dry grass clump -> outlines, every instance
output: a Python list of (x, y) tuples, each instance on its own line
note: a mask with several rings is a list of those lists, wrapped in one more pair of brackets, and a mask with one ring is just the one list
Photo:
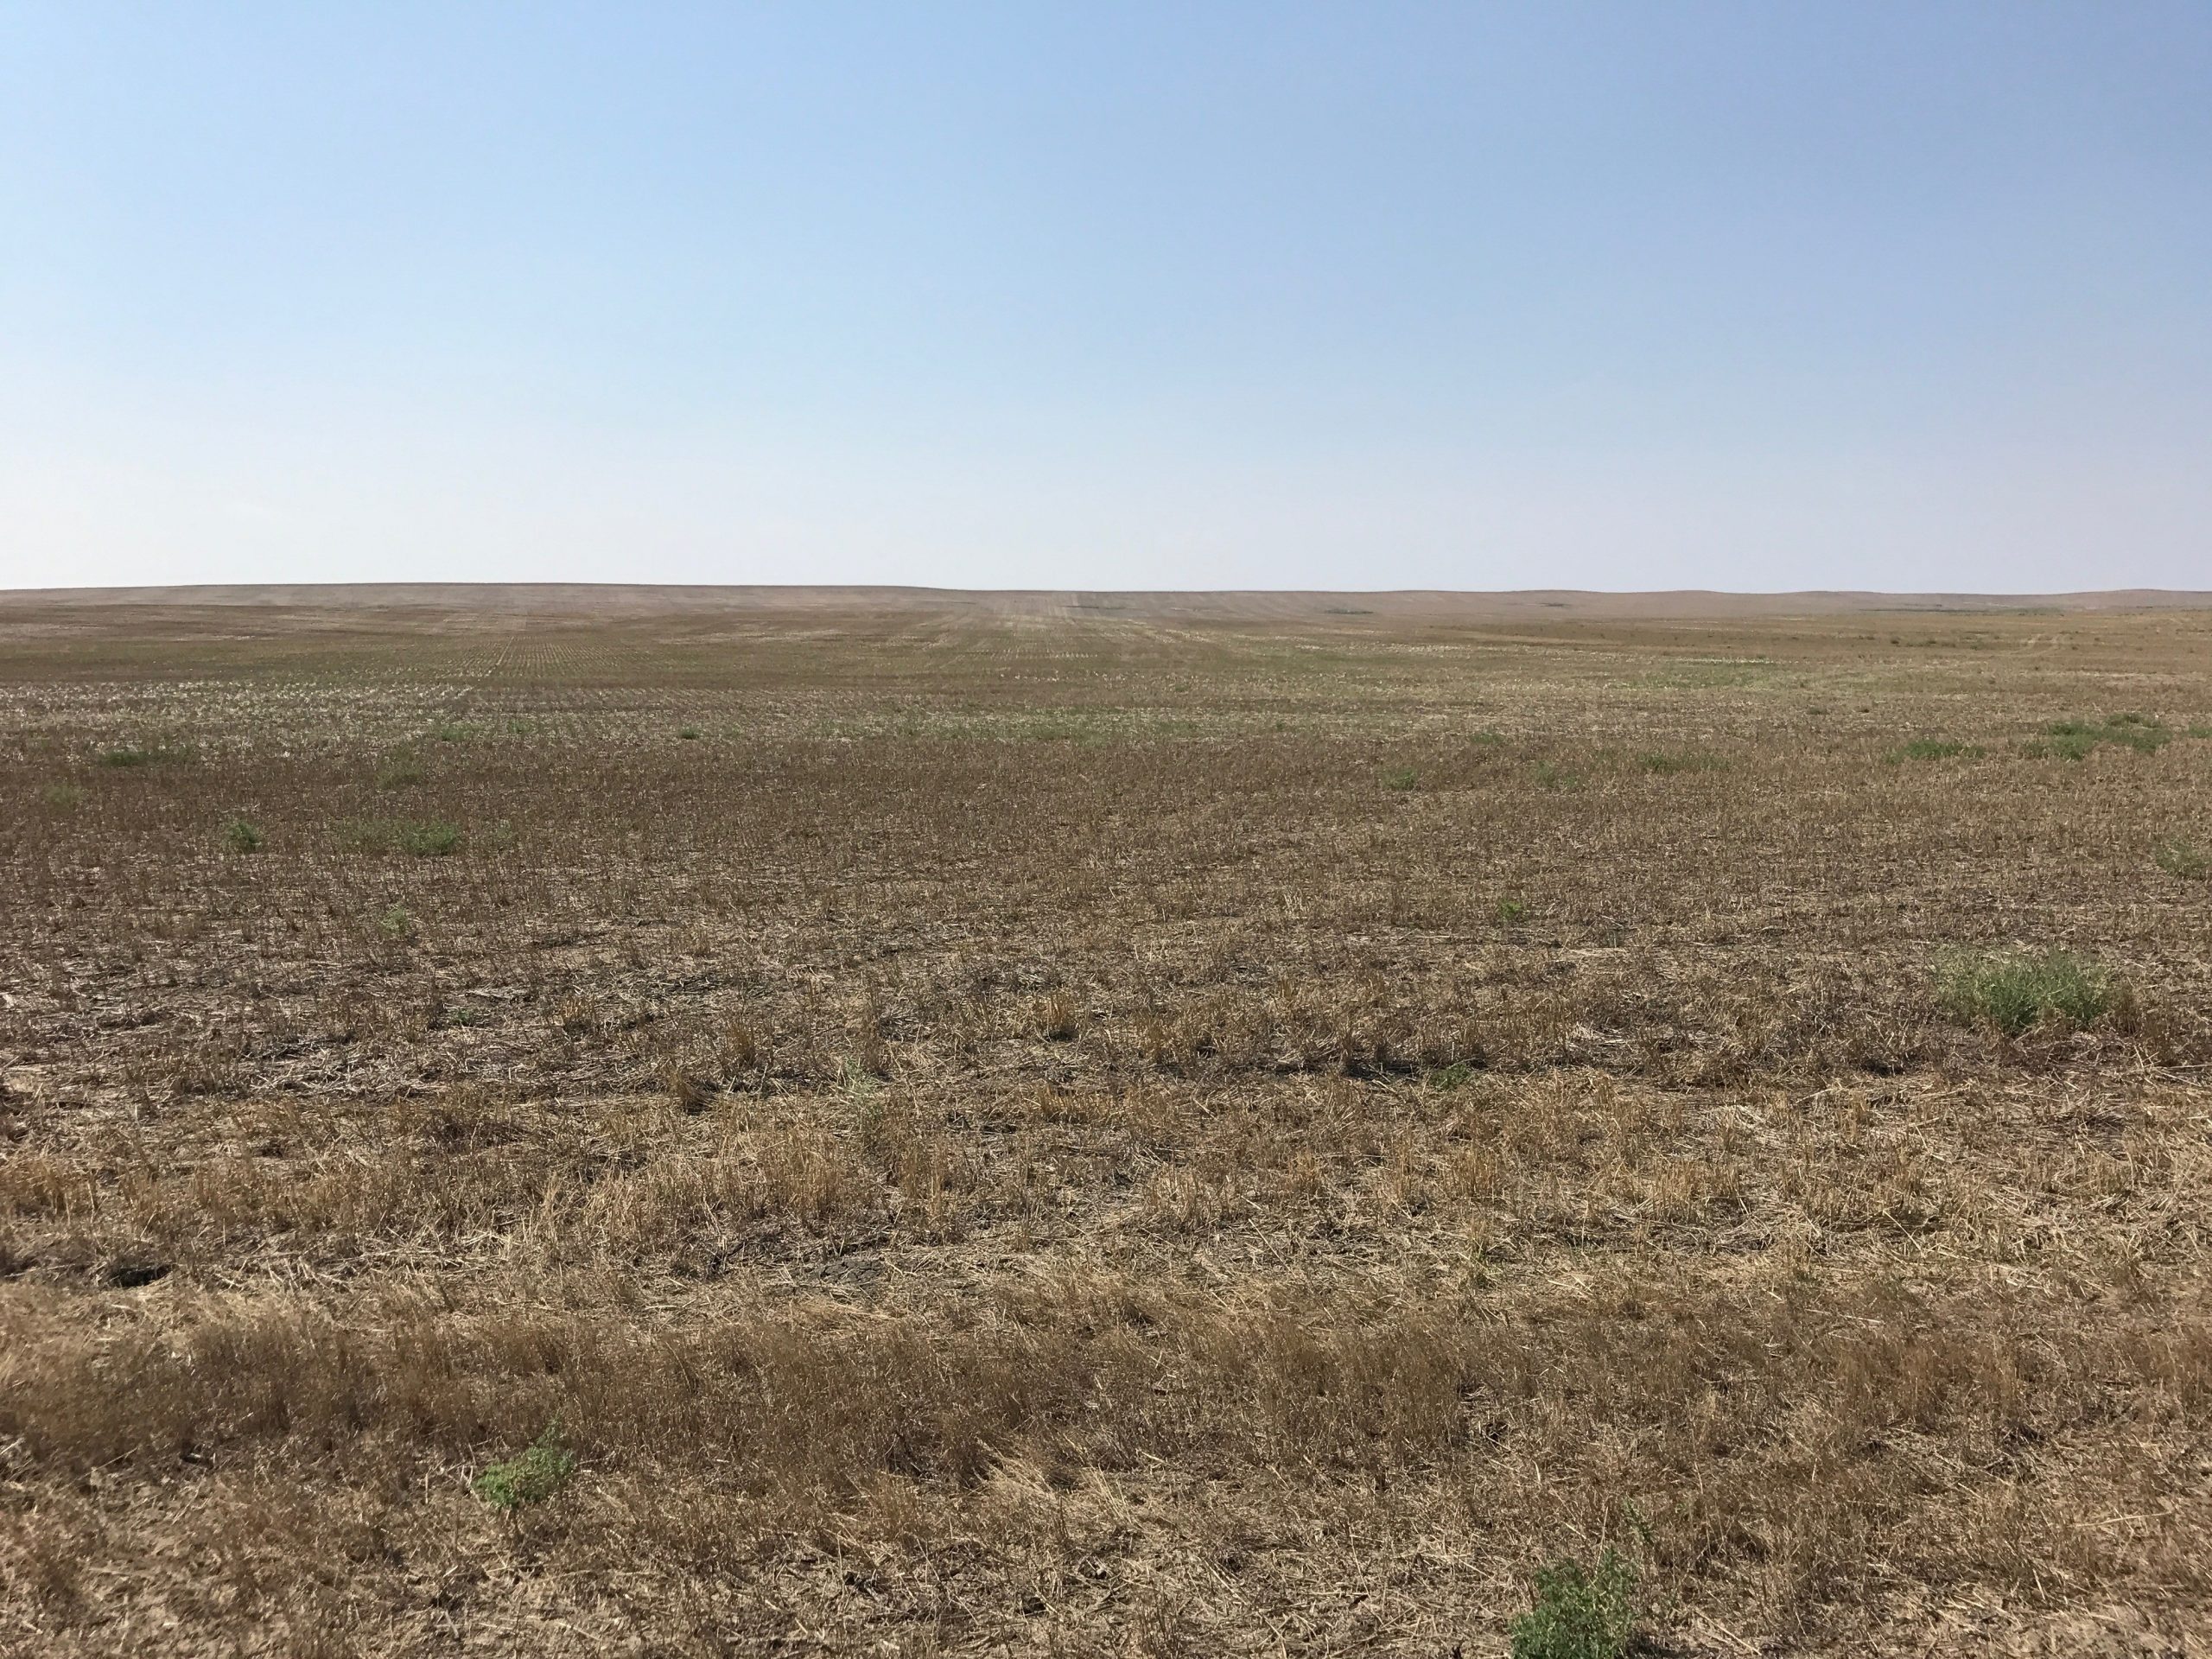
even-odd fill
[[(2212, 1632), (2212, 1332), (2201, 1217), (2212, 1200), (2212, 926), (2182, 835), (2212, 807), (2204, 751), (2144, 716), (2042, 734), (2080, 767), (2021, 752), (2019, 734), (2082, 708), (2202, 706), (2201, 616), (1932, 617), (1905, 642), (1850, 613), (1783, 623), (1424, 620), (1376, 604), (1305, 616), (995, 618), (915, 602), (785, 618), (728, 607), (622, 618), (301, 611), (279, 622), (60, 611), (9, 635), (0, 835), (11, 946), (0, 1013), (0, 1652), (778, 1651), (1573, 1653), (2186, 1651)], [(191, 765), (88, 763), (156, 731), (194, 734)], [(2077, 941), (2070, 953), (1992, 950), (1992, 938)]]

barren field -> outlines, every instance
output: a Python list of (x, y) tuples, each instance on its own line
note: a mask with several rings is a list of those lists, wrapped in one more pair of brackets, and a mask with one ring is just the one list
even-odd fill
[(0, 595), (0, 1642), (7, 1654), (1502, 1654), (1554, 1563), (1663, 1653), (2178, 1655), (2212, 1638), (2212, 610), (1826, 600), (1755, 608), (1369, 600), (966, 602), (889, 595), (486, 596), (296, 592), (250, 604)]

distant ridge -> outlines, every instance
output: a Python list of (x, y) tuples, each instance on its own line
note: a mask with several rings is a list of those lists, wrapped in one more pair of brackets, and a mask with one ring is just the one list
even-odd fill
[(364, 583), (197, 585), (0, 590), (0, 611), (127, 607), (250, 607), (309, 612), (411, 609), (466, 613), (642, 616), (661, 612), (912, 612), (1036, 619), (1125, 616), (1132, 620), (1279, 620), (1338, 615), (1435, 620), (1559, 617), (1601, 619), (1775, 617), (1888, 612), (1981, 613), (2039, 611), (2101, 612), (2212, 608), (2212, 592), (2137, 588), (2044, 594), (1906, 594), (1824, 590), (1770, 594), (1688, 590), (1622, 593), (1566, 590), (1211, 591), (972, 590), (884, 586), (664, 585), (571, 583)]

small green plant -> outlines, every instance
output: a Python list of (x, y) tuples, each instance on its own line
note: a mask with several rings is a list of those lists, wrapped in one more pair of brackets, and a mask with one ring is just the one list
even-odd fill
[(2107, 975), (2062, 950), (2040, 954), (2012, 953), (1954, 958), (1942, 969), (1940, 989), (1943, 1005), (1954, 1017), (1970, 1023), (1987, 1025), (2015, 1037), (2040, 1024), (2061, 1020), (2079, 1026), (2089, 1024), (2113, 1007), (2120, 998)]
[(887, 1096), (875, 1076), (856, 1058), (848, 1055), (840, 1060), (841, 1084), (849, 1105), (854, 1109), (855, 1128), (861, 1147), (872, 1156), (880, 1155), (891, 1143), (897, 1122), (893, 1103)]
[(440, 1029), (467, 1028), (483, 1024), (483, 1017), (478, 1011), (463, 1005), (449, 1005), (441, 1009), (432, 1023)]
[(1676, 753), (1653, 752), (1638, 756), (1638, 764), (1647, 772), (1659, 775), (1671, 775), (1678, 773), (1723, 770), (1729, 764), (1725, 758), (1707, 753), (1694, 752)]
[(411, 787), (424, 782), (427, 773), (420, 758), (413, 751), (402, 749), (386, 755), (380, 763), (376, 777), (378, 788), (391, 790)]
[(2133, 712), (2107, 715), (2104, 728), (2105, 741), (2119, 743), (2144, 752), (2153, 750), (2171, 741), (2171, 734), (2163, 722), (2152, 717)]
[(861, 1057), (849, 1054), (841, 1058), (839, 1063), (840, 1084), (850, 1101), (858, 1103), (864, 1103), (875, 1098), (880, 1092), (880, 1084), (876, 1069), (873, 1068)]
[(678, 734), (679, 739), (685, 741), (700, 741), (704, 735), (702, 729), (695, 726), (687, 725), (680, 728)]
[(365, 853), (400, 852), (416, 857), (444, 856), (460, 849), (465, 838), (460, 826), (443, 821), (378, 820), (346, 820), (337, 826), (338, 839), (347, 849)]
[(463, 834), (459, 826), (442, 821), (404, 823), (398, 827), (398, 849), (411, 856), (442, 856), (458, 850), (463, 843)]
[(2028, 746), (2030, 754), (2080, 760), (2102, 744), (2113, 744), (2141, 753), (2152, 753), (2172, 739), (2171, 730), (2155, 718), (2132, 712), (2110, 715), (2101, 721), (2070, 721), (2055, 722), (2046, 727), (2044, 738)]
[(474, 724), (454, 721), (442, 721), (433, 728), (431, 734), (438, 741), (448, 743), (461, 743), (473, 741), (482, 734), (482, 728)]
[(245, 854), (259, 851), (264, 844), (264, 832), (255, 824), (242, 817), (234, 817), (225, 825), (221, 833), (224, 845), (232, 852)]
[(1979, 756), (1982, 752), (1980, 747), (1958, 741), (1929, 739), (1916, 739), (1886, 752), (1882, 758), (1885, 764), (1896, 765), (1910, 761), (1922, 761)]
[(1581, 789), (1584, 781), (1580, 774), (1564, 769), (1551, 762), (1542, 762), (1536, 766), (1534, 772), (1535, 779), (1541, 788), (1555, 791), (1570, 791)]
[(395, 940), (404, 940), (411, 937), (415, 930), (415, 922), (410, 912), (401, 903), (394, 902), (378, 917), (378, 930), (386, 937)]
[(2212, 872), (2212, 855), (2192, 843), (2183, 841), (2173, 841), (2163, 844), (2157, 849), (2154, 856), (2158, 868), (2169, 874), (2188, 880), (2202, 880)]
[(504, 730), (509, 736), (528, 736), (535, 731), (537, 723), (528, 717), (509, 717), (504, 723)]
[(1412, 791), (1419, 784), (1418, 770), (1410, 766), (1399, 766), (1385, 769), (1382, 774), (1382, 780), (1385, 788), (1399, 791)]
[(2080, 732), (2061, 731), (2055, 728), (2049, 736), (2025, 745), (2025, 752), (2032, 757), (2081, 760), (2096, 747), (2095, 737)]
[(2193, 740), (2212, 739), (2212, 724), (2193, 723), (2186, 728), (2185, 735)]
[(196, 750), (188, 746), (158, 744), (149, 748), (128, 744), (102, 751), (97, 758), (100, 765), (113, 768), (136, 768), (156, 765), (186, 763), (196, 759)]
[(1523, 900), (1515, 898), (1503, 898), (1497, 902), (1495, 911), (1497, 919), (1502, 924), (1510, 925), (1525, 920), (1530, 913), (1529, 905)]
[(1618, 1659), (1630, 1651), (1637, 1619), (1636, 1592), (1638, 1574), (1633, 1563), (1609, 1547), (1592, 1569), (1571, 1559), (1562, 1559), (1535, 1573), (1535, 1605), (1513, 1620), (1509, 1631), (1512, 1659)]
[(492, 1463), (477, 1477), (472, 1486), (477, 1497), (489, 1507), (509, 1515), (524, 1506), (545, 1501), (564, 1487), (575, 1472), (576, 1458), (563, 1442), (557, 1419), (549, 1425), (531, 1445), (512, 1459)]
[(1474, 1067), (1468, 1062), (1461, 1059), (1429, 1071), (1426, 1081), (1431, 1088), (1442, 1091), (1451, 1091), (1465, 1086), (1473, 1076)]
[(61, 782), (47, 785), (41, 794), (41, 804), (51, 811), (72, 811), (81, 804), (84, 798), (84, 790), (73, 783)]

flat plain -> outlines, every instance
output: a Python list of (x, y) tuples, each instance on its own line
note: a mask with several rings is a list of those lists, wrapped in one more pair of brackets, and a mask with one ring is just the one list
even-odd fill
[(2212, 611), (2139, 595), (2012, 607), (1961, 601), (1039, 595), (297, 589), (258, 594), (0, 595), (0, 1643), (18, 1654), (1503, 1654), (1547, 1567), (1578, 1562), (1619, 1595), (1647, 1650), (1682, 1654), (2191, 1653), (2212, 1637)]

